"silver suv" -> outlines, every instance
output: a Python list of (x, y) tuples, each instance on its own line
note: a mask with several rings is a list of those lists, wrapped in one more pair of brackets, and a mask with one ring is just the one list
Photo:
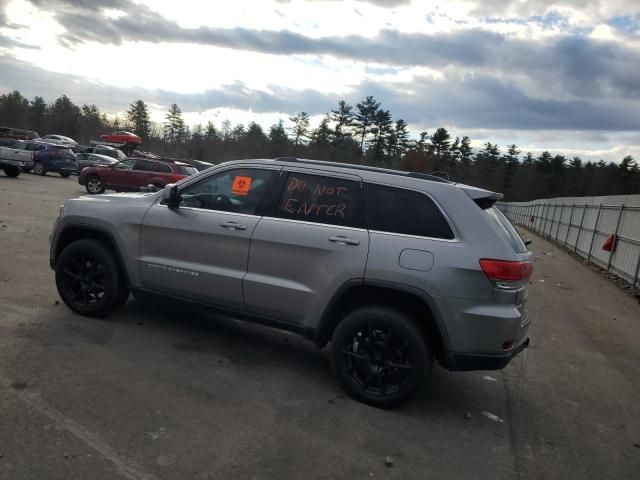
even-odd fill
[(430, 374), (434, 359), (450, 370), (501, 369), (528, 344), (529, 314), (525, 306), (532, 256), (508, 220), (492, 205), (501, 195), (427, 175), (346, 164), (289, 158), (227, 162), (152, 193), (103, 195), (98, 202), (88, 196), (70, 200), (62, 208), (52, 234), (50, 258), (60, 296), (73, 311), (86, 316), (104, 316), (121, 306), (130, 295), (157, 294), (205, 304), (236, 317), (299, 333), (321, 348), (331, 341), (330, 356), (336, 379), (350, 395), (368, 404), (389, 408), (410, 398)]

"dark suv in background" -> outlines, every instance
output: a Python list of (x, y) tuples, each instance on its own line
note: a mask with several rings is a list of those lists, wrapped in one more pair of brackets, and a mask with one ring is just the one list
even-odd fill
[(28, 142), (18, 143), (12, 147), (18, 149), (24, 149), (33, 152), (33, 169), (36, 174), (41, 175), (45, 175), (49, 172), (59, 173), (63, 177), (67, 177), (73, 173), (75, 174), (79, 173), (79, 169), (75, 153), (67, 146), (51, 144), (38, 141), (30, 141)]

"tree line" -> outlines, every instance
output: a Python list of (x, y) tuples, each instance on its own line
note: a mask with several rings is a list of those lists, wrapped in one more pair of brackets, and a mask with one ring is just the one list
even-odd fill
[(444, 128), (438, 128), (431, 133), (421, 132), (416, 140), (410, 137), (407, 121), (396, 119), (371, 95), (354, 105), (341, 101), (325, 115), (316, 128), (311, 128), (309, 113), (300, 112), (265, 129), (255, 122), (234, 125), (226, 119), (219, 126), (211, 122), (188, 127), (178, 104), (171, 105), (162, 124), (151, 122), (147, 103), (139, 99), (131, 103), (123, 118), (105, 115), (96, 105), (76, 105), (65, 94), (49, 104), (39, 95), (30, 100), (17, 91), (0, 95), (0, 125), (37, 131), (41, 134), (53, 133), (70, 136), (83, 145), (112, 130), (127, 129), (143, 138), (142, 149), (177, 158), (192, 158), (216, 163), (239, 158), (271, 158), (281, 156), (296, 156), (438, 174), (459, 182), (472, 184), (504, 193), (507, 201), (519, 201), (560, 196), (584, 196), (640, 193), (640, 171), (636, 162), (630, 155), (618, 162), (584, 161), (579, 157), (570, 158), (545, 151), (537, 155), (521, 152), (515, 144), (502, 147), (487, 141), (480, 149), (473, 150), (469, 136), (454, 136)]

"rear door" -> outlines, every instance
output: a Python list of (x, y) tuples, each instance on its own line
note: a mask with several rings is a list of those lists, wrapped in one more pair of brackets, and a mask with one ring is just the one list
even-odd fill
[(273, 210), (259, 222), (251, 240), (248, 271), (244, 281), (244, 296), (247, 309), (251, 312), (293, 323), (309, 325), (339, 287), (349, 280), (363, 279), (369, 244), (369, 237), (364, 225), (362, 182), (360, 177), (316, 171), (292, 169), (283, 173), (274, 201)]
[(215, 172), (196, 182), (180, 188), (182, 200), (179, 208), (169, 208), (160, 202), (150, 208), (143, 221), (139, 265), (143, 286), (149, 289), (235, 309), (244, 309), (242, 280), (246, 273), (251, 236), (261, 217), (263, 205), (278, 175), (279, 167), (268, 168), (254, 167), (239, 168), (235, 167)]

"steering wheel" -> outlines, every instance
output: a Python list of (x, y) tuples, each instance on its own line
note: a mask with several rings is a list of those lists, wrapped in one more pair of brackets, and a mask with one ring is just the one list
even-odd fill
[(233, 212), (235, 211), (235, 206), (230, 199), (226, 195), (222, 194), (217, 194), (214, 199), (215, 206), (217, 210)]

